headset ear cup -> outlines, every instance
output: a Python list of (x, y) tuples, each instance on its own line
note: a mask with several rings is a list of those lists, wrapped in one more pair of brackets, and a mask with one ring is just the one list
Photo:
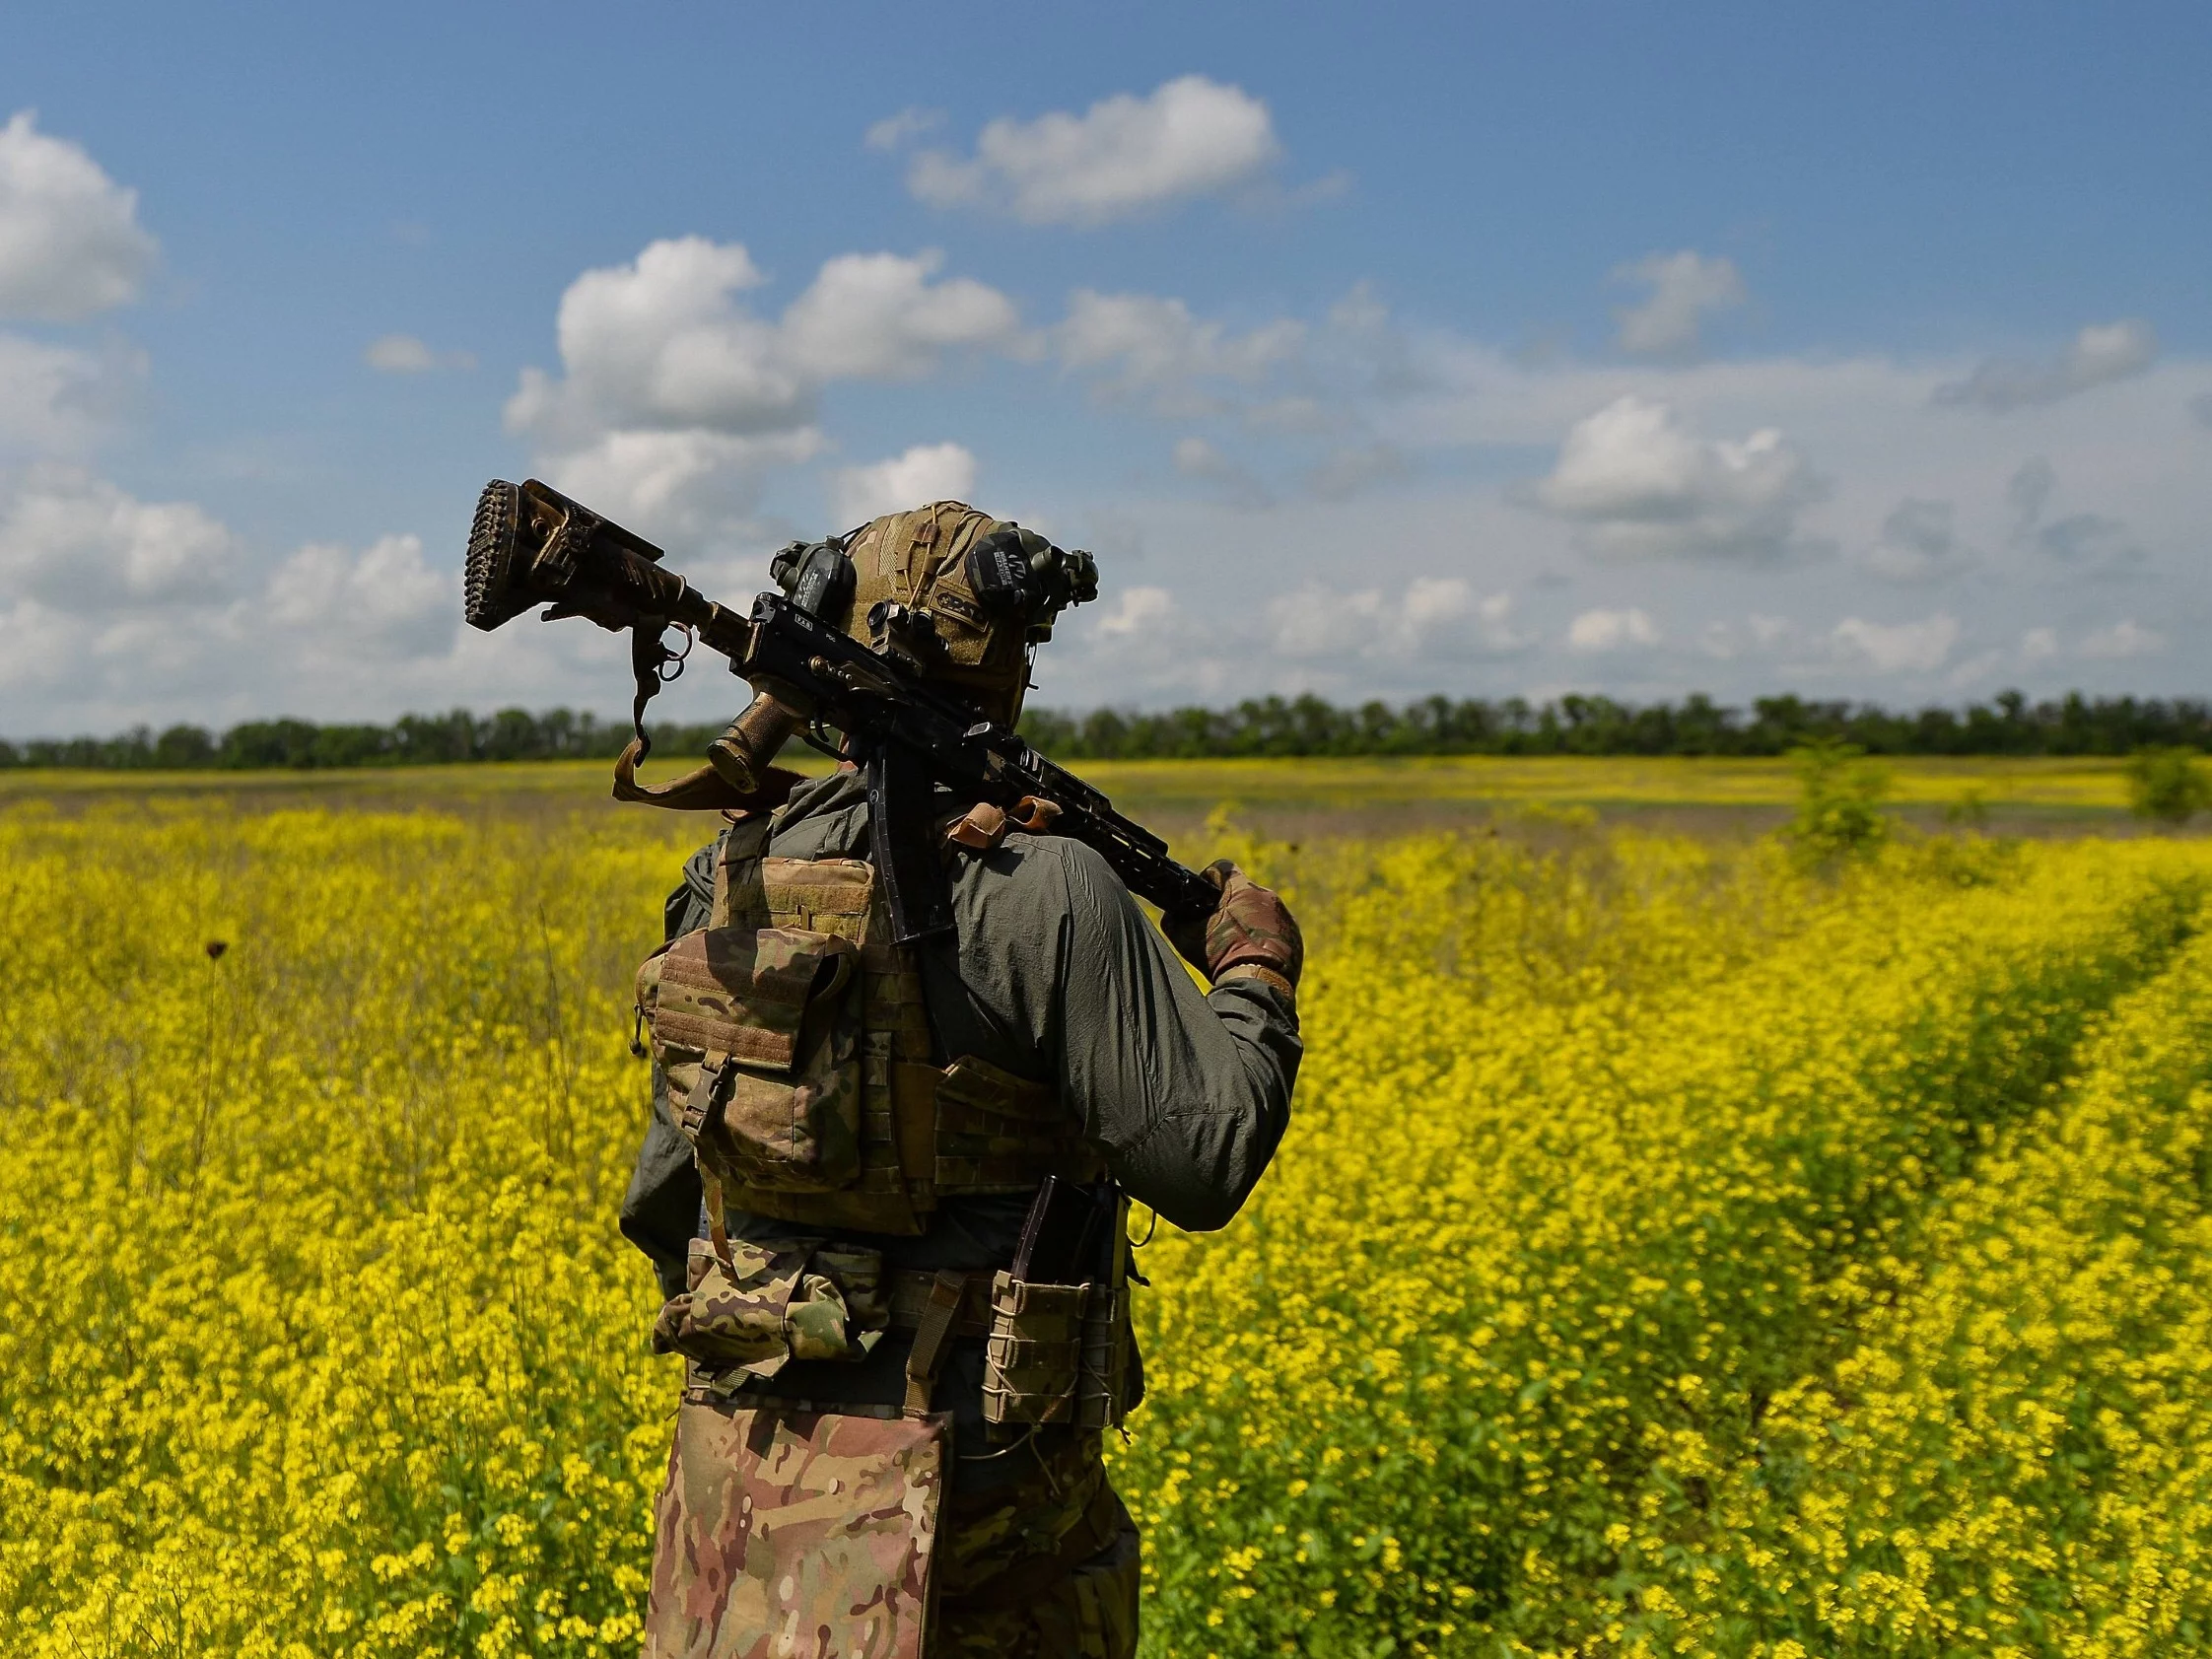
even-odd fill
[(1038, 585), (1018, 530), (1009, 525), (978, 540), (968, 551), (965, 562), (965, 578), (979, 604), (994, 614), (1026, 614), (1035, 606)]

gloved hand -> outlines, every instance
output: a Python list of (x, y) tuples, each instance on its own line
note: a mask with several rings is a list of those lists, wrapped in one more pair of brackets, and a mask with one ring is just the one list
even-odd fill
[(1210, 916), (1186, 916), (1162, 919), (1165, 933), (1178, 951), (1216, 983), (1229, 970), (1241, 967), (1260, 969), (1294, 990), (1303, 968), (1303, 943), (1297, 924), (1279, 895), (1253, 881), (1227, 860), (1219, 860), (1201, 872), (1222, 889), (1221, 899)]

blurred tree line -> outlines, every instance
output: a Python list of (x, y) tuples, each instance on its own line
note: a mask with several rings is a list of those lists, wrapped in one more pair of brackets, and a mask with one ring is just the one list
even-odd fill
[[(2212, 703), (2193, 699), (2087, 698), (2077, 693), (2037, 703), (2009, 690), (1986, 704), (1894, 712), (1876, 705), (1776, 696), (1734, 709), (1697, 694), (1677, 703), (1626, 704), (1602, 696), (1571, 695), (1544, 703), (1428, 698), (1394, 707), (1379, 701), (1344, 708), (1314, 696), (1247, 700), (1230, 709), (1186, 708), (1156, 714), (1101, 709), (1083, 715), (1034, 709), (1023, 716), (1022, 732), (1043, 751), (1064, 759), (1347, 755), (1778, 755), (1808, 744), (1840, 743), (1877, 755), (2127, 755), (2146, 747), (2212, 749)], [(243, 723), (218, 734), (188, 724), (102, 738), (0, 740), (0, 766), (173, 769), (293, 769), (613, 757), (630, 737), (627, 725), (569, 710), (505, 710), (484, 718), (460, 709), (442, 716), (408, 716), (389, 726), (279, 720)], [(657, 755), (701, 757), (721, 725), (654, 725)]]
[(1309, 696), (1248, 700), (1229, 710), (1183, 709), (1152, 715), (1104, 709), (1080, 716), (1039, 710), (1023, 717), (1023, 733), (1046, 753), (1069, 758), (1414, 754), (1779, 755), (1810, 744), (1847, 744), (1872, 754), (2125, 755), (2147, 745), (2212, 748), (2212, 702), (2067, 696), (2035, 704), (2015, 690), (1982, 704), (1894, 712), (1873, 704), (1812, 701), (1792, 695), (1756, 699), (1747, 710), (1722, 706), (1700, 694), (1678, 703), (1625, 704), (1603, 696), (1567, 695), (1553, 702), (1459, 700), (1436, 696), (1395, 707), (1376, 700), (1350, 709)]

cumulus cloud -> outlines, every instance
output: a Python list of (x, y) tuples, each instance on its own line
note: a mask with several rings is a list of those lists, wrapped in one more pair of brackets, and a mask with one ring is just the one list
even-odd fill
[(1169, 589), (1149, 584), (1110, 591), (1100, 604), (1075, 613), (1072, 625), (1063, 624), (1056, 645), (1039, 661), (1051, 687), (1066, 683), (1058, 677), (1065, 673), (1098, 688), (1106, 696), (1123, 699), (1138, 688), (1154, 693), (1171, 691), (1214, 701), (1240, 685), (1250, 688), (1253, 657), (1246, 639), (1227, 637), (1238, 630), (1224, 630), (1219, 617), (1189, 614)]
[(1091, 631), (1110, 640), (1132, 638), (1157, 632), (1176, 614), (1176, 606), (1170, 590), (1154, 586), (1138, 586), (1125, 588), (1096, 619)]
[(2130, 619), (2124, 619), (2094, 631), (2085, 636), (2078, 648), (2078, 654), (2085, 658), (2114, 660), (2156, 655), (2166, 650), (2167, 640), (2162, 633), (2138, 624)]
[(1106, 295), (1085, 289), (1071, 295), (1067, 315), (1052, 336), (1063, 367), (1095, 375), (1107, 395), (1147, 397), (1156, 413), (1181, 418), (1220, 412), (1222, 401), (1205, 382), (1225, 381), (1247, 386), (1262, 382), (1275, 369), (1295, 359), (1308, 337), (1304, 323), (1280, 318), (1237, 334), (1217, 321), (1198, 319), (1180, 299), (1132, 294)]
[(911, 448), (899, 454), (871, 464), (839, 469), (831, 481), (832, 517), (839, 525), (858, 525), (884, 514), (909, 510), (940, 499), (966, 500), (974, 490), (978, 470), (976, 457), (960, 444), (950, 442)]
[(1880, 580), (1901, 585), (1918, 585), (1942, 580), (1967, 568), (1972, 561), (1956, 533), (1954, 505), (1950, 502), (1908, 498), (1899, 503), (1885, 519), (1880, 537), (1860, 562), (1864, 571)]
[(671, 430), (628, 429), (598, 434), (583, 447), (542, 455), (538, 463), (553, 486), (640, 532), (690, 539), (713, 536), (719, 529), (744, 526), (756, 504), (760, 480), (772, 470), (812, 460), (828, 447), (820, 431), (810, 426), (784, 433), (731, 434), (697, 428)]
[(1566, 436), (1554, 471), (1533, 488), (1535, 503), (1579, 526), (1583, 545), (1594, 555), (1619, 558), (1702, 558), (1769, 564), (1811, 550), (1797, 535), (1797, 517), (1826, 491), (1802, 453), (1775, 429), (1759, 430), (1743, 441), (1705, 440), (1692, 433), (1669, 405), (1628, 394), (1575, 424)]
[(1639, 608), (1600, 609), (1586, 610), (1574, 617), (1567, 630), (1567, 645), (1577, 652), (1604, 653), (1658, 645), (1660, 632), (1648, 614)]
[(645, 533), (698, 535), (714, 524), (732, 525), (753, 507), (765, 471), (810, 458), (826, 447), (813, 419), (821, 388), (836, 380), (917, 378), (958, 349), (1018, 348), (1018, 313), (1002, 293), (969, 279), (936, 280), (941, 255), (854, 254), (831, 259), (778, 319), (763, 317), (740, 298), (766, 281), (743, 245), (691, 237), (653, 242), (631, 264), (588, 271), (571, 284), (559, 307), (557, 331), (564, 375), (526, 370), (506, 410), (509, 428), (531, 439), (552, 481), (585, 480), (610, 513), (631, 512)]
[(135, 300), (154, 262), (159, 244), (136, 221), (137, 192), (116, 184), (79, 144), (38, 132), (35, 112), (23, 109), (0, 128), (0, 314), (48, 321), (75, 321)]
[(475, 367), (475, 357), (467, 352), (438, 352), (417, 337), (401, 333), (380, 336), (364, 350), (364, 363), (381, 373), (407, 375), (428, 373), (443, 369), (465, 369)]
[(144, 604), (214, 596), (226, 588), (238, 547), (229, 530), (191, 502), (146, 503), (80, 467), (47, 460), (34, 465), (0, 499), (0, 597), (31, 599), (57, 611), (95, 613), (122, 603)]
[(1648, 284), (1651, 292), (1642, 303), (1615, 311), (1621, 350), (1638, 355), (1683, 356), (1694, 353), (1699, 345), (1702, 320), (1709, 313), (1743, 305), (1748, 295), (1735, 263), (1724, 257), (1707, 259), (1692, 249), (1669, 253), (1653, 253), (1614, 271), (1615, 280)]
[(1915, 621), (1886, 625), (1851, 617), (1836, 624), (1831, 638), (1842, 654), (1856, 657), (1880, 674), (1934, 673), (1947, 661), (1962, 636), (1959, 622), (1947, 614), (1940, 613)]
[[(1025, 223), (1093, 227), (1251, 184), (1269, 170), (1280, 154), (1268, 106), (1238, 88), (1191, 74), (1165, 83), (1143, 98), (1125, 93), (1104, 99), (1079, 115), (1057, 110), (1027, 121), (1002, 116), (984, 126), (972, 158), (933, 149), (913, 157), (907, 183), (915, 198), (936, 207), (976, 207), (1009, 214)], [(892, 148), (911, 135), (899, 116), (870, 129), (869, 142)]]
[(1313, 583), (1270, 601), (1266, 613), (1272, 650), (1283, 656), (1307, 660), (1348, 657), (1395, 659), (1410, 657), (1455, 657), (1515, 652), (1526, 643), (1511, 625), (1511, 594), (1479, 594), (1464, 578), (1421, 577), (1393, 596), (1378, 588), (1343, 592)]
[(17, 448), (36, 453), (73, 452), (88, 447), (106, 430), (115, 411), (133, 392), (144, 375), (144, 356), (133, 349), (116, 343), (97, 355), (0, 332), (0, 448)]
[(765, 281), (743, 246), (688, 237), (653, 242), (629, 265), (588, 270), (572, 282), (559, 305), (556, 332), (566, 377), (558, 380), (529, 369), (506, 410), (510, 427), (558, 444), (573, 433), (627, 427), (699, 427), (737, 433), (789, 428), (804, 422), (812, 388), (780, 350), (775, 327), (735, 301), (734, 296)]
[(966, 277), (932, 283), (942, 262), (942, 253), (932, 249), (912, 259), (889, 253), (843, 255), (826, 262), (812, 285), (786, 311), (781, 332), (783, 346), (802, 372), (815, 379), (912, 379), (929, 372), (947, 350), (1006, 345), (1019, 333), (1018, 312), (1003, 293)]
[(310, 639), (316, 647), (357, 658), (384, 659), (427, 655), (448, 648), (453, 639), (459, 615), (458, 583), (453, 573), (429, 568), (418, 535), (387, 535), (357, 554), (338, 544), (311, 544), (299, 549), (272, 572), (265, 590), (267, 618), (290, 632), (297, 644)]
[(1939, 386), (1933, 396), (1939, 404), (1977, 407), (1998, 412), (2056, 401), (2092, 387), (2141, 373), (2151, 365), (2159, 350), (2153, 327), (2141, 320), (2125, 319), (2109, 323), (2086, 325), (2058, 358), (2041, 362), (1997, 358), (1983, 362), (1967, 379)]

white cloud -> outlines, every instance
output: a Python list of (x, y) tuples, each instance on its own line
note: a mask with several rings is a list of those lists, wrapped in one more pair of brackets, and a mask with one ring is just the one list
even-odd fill
[(1690, 249), (1671, 253), (1653, 253), (1614, 271), (1615, 280), (1646, 283), (1652, 291), (1642, 304), (1616, 310), (1621, 350), (1640, 355), (1671, 356), (1693, 354), (1700, 344), (1701, 321), (1706, 313), (1743, 305), (1748, 295), (1734, 262), (1724, 257), (1708, 259)]
[(425, 562), (422, 540), (414, 535), (385, 535), (357, 555), (339, 544), (311, 544), (298, 549), (269, 576), (265, 596), (266, 619), (284, 628), (296, 647), (333, 651), (350, 657), (380, 659), (422, 656), (448, 648), (453, 639), (459, 615), (458, 583), (452, 572), (432, 570)]
[[(1145, 98), (1124, 93), (1101, 101), (1080, 115), (1056, 110), (1028, 121), (1000, 116), (982, 130), (972, 159), (933, 150), (915, 156), (908, 173), (909, 189), (918, 199), (937, 207), (974, 206), (1004, 212), (1027, 223), (1092, 227), (1254, 182), (1281, 153), (1267, 105), (1235, 87), (1191, 74), (1165, 83)], [(879, 122), (868, 137), (892, 146), (908, 134)]]
[(1938, 404), (1970, 405), (2000, 412), (2031, 405), (2050, 403), (2098, 385), (2139, 374), (2153, 364), (2159, 348), (2154, 329), (2145, 321), (2125, 318), (2116, 322), (2086, 325), (2057, 359), (2040, 363), (2014, 359), (1988, 359), (1964, 380), (1940, 385), (1934, 395)]
[(1262, 381), (1274, 370), (1297, 358), (1308, 335), (1304, 323), (1279, 318), (1237, 335), (1215, 320), (1199, 321), (1180, 299), (1131, 294), (1105, 295), (1086, 289), (1071, 294), (1066, 318), (1053, 332), (1061, 364), (1071, 371), (1100, 373), (1102, 387), (1111, 395), (1147, 396), (1156, 413), (1179, 419), (1219, 412), (1220, 397), (1202, 383), (1220, 380), (1249, 387)]
[(818, 429), (809, 426), (787, 432), (747, 435), (693, 428), (673, 430), (631, 429), (602, 433), (585, 446), (540, 458), (547, 482), (640, 533), (681, 538), (727, 540), (730, 535), (747, 533), (763, 476), (776, 469), (812, 460), (827, 445)]
[(906, 380), (927, 373), (950, 351), (991, 347), (1023, 350), (1015, 309), (999, 291), (968, 279), (935, 280), (941, 255), (852, 254), (831, 259), (776, 321), (762, 317), (739, 297), (766, 281), (744, 247), (691, 237), (651, 243), (632, 264), (585, 272), (564, 293), (557, 322), (564, 378), (526, 369), (506, 412), (509, 428), (529, 438), (548, 478), (647, 535), (730, 538), (745, 535), (767, 472), (813, 458), (827, 447), (813, 419), (820, 390), (837, 380)]
[(2212, 391), (2194, 396), (2189, 402), (2189, 409), (2199, 424), (2212, 429)]
[(1960, 640), (1961, 627), (1954, 617), (1939, 613), (1917, 621), (1892, 625), (1876, 624), (1852, 616), (1836, 624), (1831, 638), (1844, 655), (1857, 657), (1881, 674), (1931, 673), (1943, 666)]
[(1160, 629), (1177, 612), (1173, 597), (1167, 589), (1150, 586), (1138, 586), (1124, 589), (1094, 622), (1092, 632), (1110, 639), (1140, 636)]
[(950, 442), (911, 448), (899, 454), (872, 464), (839, 469), (831, 483), (832, 517), (840, 526), (854, 526), (889, 513), (906, 511), (938, 499), (964, 500), (972, 494), (977, 476), (977, 458), (961, 445)]
[(417, 337), (401, 333), (380, 336), (364, 350), (364, 363), (380, 373), (399, 374), (422, 374), (444, 369), (467, 369), (475, 366), (474, 355), (464, 352), (438, 353)]
[(117, 185), (79, 144), (37, 132), (35, 112), (23, 109), (0, 130), (0, 314), (53, 321), (78, 320), (134, 300), (157, 255), (158, 242), (136, 223), (136, 191)]
[(48, 461), (35, 464), (0, 499), (0, 597), (31, 598), (57, 610), (93, 615), (119, 602), (141, 604), (211, 596), (225, 588), (238, 548), (230, 532), (196, 505), (186, 502), (145, 503), (79, 467)]
[(2047, 626), (2030, 628), (2022, 633), (2020, 644), (2020, 655), (2023, 660), (2030, 663), (2041, 662), (2056, 657), (2059, 651), (2057, 631)]
[(1602, 653), (1637, 647), (1650, 647), (1659, 644), (1660, 634), (1650, 617), (1640, 608), (1588, 610), (1574, 617), (1567, 632), (1567, 643), (1570, 649), (1583, 652)]
[[(36, 599), (23, 598), (11, 604), (0, 600), (0, 687), (29, 688), (62, 685), (83, 657), (85, 626), (80, 619), (40, 604)], [(18, 728), (7, 735), (24, 735), (28, 733)]]
[(895, 152), (943, 123), (942, 111), (910, 106), (871, 124), (864, 133), (864, 142), (866, 148), (883, 152)]
[(1600, 556), (1622, 558), (1681, 557), (1769, 564), (1809, 549), (1797, 540), (1797, 516), (1826, 492), (1803, 455), (1775, 429), (1759, 430), (1741, 442), (1703, 440), (1692, 434), (1669, 405), (1625, 394), (1570, 428), (1553, 473), (1535, 486), (1532, 499), (1553, 513), (1579, 525), (1586, 550)]
[(1509, 593), (1479, 595), (1463, 578), (1415, 577), (1396, 597), (1377, 588), (1346, 592), (1313, 583), (1270, 600), (1266, 612), (1271, 650), (1287, 657), (1310, 660), (1345, 658), (1392, 659), (1426, 656), (1449, 657), (1513, 652), (1526, 643), (1510, 626), (1511, 600)]
[(2125, 619), (2093, 631), (2084, 638), (2078, 648), (2080, 657), (2094, 659), (2116, 660), (2160, 654), (2166, 649), (2167, 639), (2162, 633), (2138, 624), (2131, 619)]
[(912, 379), (930, 371), (946, 350), (1006, 345), (1019, 333), (1018, 312), (1003, 293), (966, 277), (930, 283), (943, 262), (941, 253), (932, 249), (912, 259), (889, 253), (842, 255), (825, 263), (812, 285), (786, 311), (781, 342), (795, 364), (814, 379)]
[(0, 332), (0, 446), (49, 453), (86, 449), (106, 430), (111, 415), (141, 380), (145, 368), (143, 354), (116, 343), (99, 356)]
[(1860, 562), (1864, 571), (1880, 580), (1899, 585), (1919, 585), (1941, 580), (1967, 568), (1972, 561), (1956, 533), (1954, 505), (1950, 502), (1909, 498), (1899, 503), (1885, 519), (1880, 537)]
[(567, 378), (557, 382), (536, 370), (527, 371), (507, 411), (510, 427), (552, 442), (623, 427), (696, 427), (734, 433), (779, 430), (805, 423), (813, 388), (781, 353), (775, 329), (732, 298), (765, 281), (743, 246), (688, 237), (653, 242), (629, 265), (586, 271), (569, 286), (558, 308), (557, 336)]

